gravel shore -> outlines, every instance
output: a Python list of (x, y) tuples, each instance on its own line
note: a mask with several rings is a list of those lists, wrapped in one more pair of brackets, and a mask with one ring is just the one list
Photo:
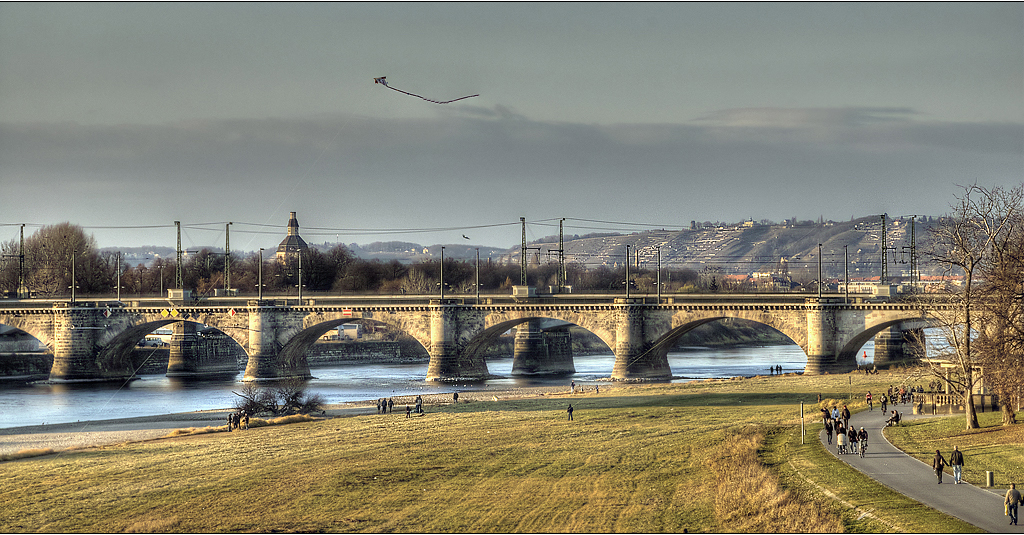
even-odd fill
[[(224, 409), (129, 418), (28, 426), (0, 429), (0, 455), (9, 455), (30, 450), (50, 450), (54, 452), (123, 443), (150, 440), (166, 436), (177, 429), (198, 428), (224, 426), (230, 409)], [(571, 395), (566, 387), (527, 387), (502, 390), (465, 391), (459, 393), (459, 402), (487, 401), (553, 395)], [(376, 400), (327, 405), (324, 417), (339, 417), (376, 413)], [(452, 393), (423, 395), (423, 403), (428, 407), (452, 403)], [(394, 396), (395, 412), (404, 411), (404, 405), (413, 405), (415, 396)], [(589, 387), (588, 391), (577, 395), (594, 395), (593, 387)], [(610, 391), (615, 387), (602, 385), (602, 390)]]

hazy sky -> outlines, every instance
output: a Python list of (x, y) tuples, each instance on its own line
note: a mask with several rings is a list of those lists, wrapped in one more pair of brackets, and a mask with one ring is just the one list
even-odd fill
[[(185, 247), (223, 244), (223, 222), (232, 221), (232, 248), (277, 247), (291, 211), (297, 211), (306, 241), (370, 242), (380, 240), (513, 246), (520, 241), (519, 217), (528, 219), (530, 239), (557, 233), (557, 218), (565, 218), (568, 234), (630, 227), (577, 220), (641, 223), (656, 227), (688, 227), (690, 220), (805, 219), (945, 213), (962, 183), (1013, 186), (1024, 181), (1024, 3), (694, 3), (227, 3), (1, 3), (0, 10), (0, 225), (0, 241), (17, 237), (18, 227), (69, 221), (86, 227), (103, 246), (174, 245), (174, 220), (183, 222)], [(441, 100), (479, 93), (477, 97), (440, 106), (372, 84), (384, 74), (393, 87)]]

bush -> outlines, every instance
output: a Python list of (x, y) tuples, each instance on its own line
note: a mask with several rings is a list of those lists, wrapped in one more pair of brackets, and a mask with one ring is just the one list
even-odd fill
[(252, 416), (263, 414), (271, 416), (283, 416), (295, 414), (306, 414), (323, 411), (325, 399), (319, 394), (308, 394), (305, 389), (305, 381), (297, 379), (290, 379), (281, 382), (275, 387), (260, 388), (256, 384), (250, 383), (245, 384), (240, 392), (232, 392), (241, 398), (235, 406), (235, 410), (242, 411)]

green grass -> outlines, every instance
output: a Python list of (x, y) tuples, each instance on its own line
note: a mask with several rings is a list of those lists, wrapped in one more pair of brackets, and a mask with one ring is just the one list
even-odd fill
[[(2, 464), (0, 532), (126, 532), (319, 531), (399, 532), (749, 532), (835, 531), (884, 532), (899, 530), (930, 532), (970, 531), (970, 526), (887, 491), (828, 455), (819, 444), (799, 445), (799, 401), (805, 402), (809, 422), (817, 421), (815, 394), (841, 400), (852, 379), (856, 388), (867, 376), (784, 377), (675, 385), (615, 385), (596, 395), (557, 395), (428, 407), (428, 414), (406, 419), (404, 413), (361, 416), (257, 428), (244, 432), (191, 435), (6, 462)], [(573, 402), (575, 422), (566, 421), (565, 406)], [(893, 379), (873, 375), (875, 382)]]
[(885, 429), (885, 436), (891, 443), (930, 465), (936, 449), (940, 450), (947, 461), (955, 444), (964, 454), (963, 480), (982, 487), (986, 482), (986, 471), (994, 472), (995, 487), (1008, 488), (1011, 482), (1020, 485), (1024, 480), (1024, 454), (1020, 445), (1024, 442), (1024, 425), (1003, 426), (1000, 412), (978, 413), (979, 429), (965, 430), (966, 424), (963, 414), (909, 421), (899, 426)]

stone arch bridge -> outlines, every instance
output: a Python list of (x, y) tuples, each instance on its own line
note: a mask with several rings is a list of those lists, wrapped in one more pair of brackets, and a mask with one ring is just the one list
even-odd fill
[(898, 349), (904, 345), (902, 324), (919, 328), (930, 320), (926, 306), (907, 303), (872, 303), (859, 296), (848, 302), (840, 295), (819, 298), (788, 294), (674, 296), (660, 299), (565, 295), (514, 299), (508, 296), (441, 300), (424, 297), (338, 297), (297, 300), (247, 300), (235, 298), (211, 298), (197, 303), (156, 299), (126, 302), (61, 302), (38, 300), (0, 300), (0, 323), (25, 331), (49, 347), (55, 356), (50, 378), (55, 381), (121, 380), (132, 375), (129, 353), (146, 334), (168, 324), (175, 326), (168, 375), (188, 376), (222, 371), (189, 356), (197, 323), (220, 330), (239, 344), (248, 356), (244, 377), (247, 382), (311, 376), (304, 354), (320, 336), (339, 325), (356, 320), (373, 320), (401, 330), (420, 342), (430, 355), (426, 379), (436, 381), (480, 380), (490, 377), (482, 354), (489, 343), (513, 327), (518, 327), (513, 373), (572, 372), (571, 353), (552, 351), (549, 355), (528, 351), (546, 342), (539, 326), (543, 320), (582, 327), (604, 341), (615, 355), (612, 380), (666, 380), (672, 377), (667, 352), (682, 335), (699, 325), (726, 318), (742, 318), (767, 325), (785, 334), (807, 353), (806, 374), (845, 372), (855, 368), (858, 349), (874, 337), (882, 342), (876, 349), (876, 363), (884, 363), (887, 357), (900, 358)]

